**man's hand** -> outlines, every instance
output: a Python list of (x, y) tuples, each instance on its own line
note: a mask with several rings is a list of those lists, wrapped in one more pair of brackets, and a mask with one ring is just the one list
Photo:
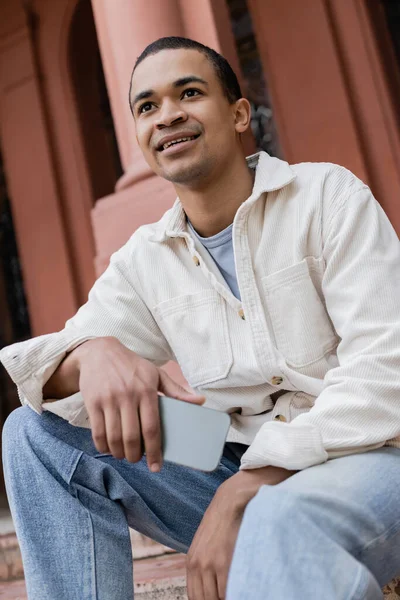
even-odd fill
[(265, 467), (260, 469), (239, 471), (220, 486), (205, 513), (187, 554), (187, 591), (189, 600), (221, 600), (225, 598), (228, 575), (238, 534), (245, 508), (247, 504), (256, 493), (261, 485), (274, 485), (288, 478), (296, 472), (274, 467)]
[(110, 453), (117, 459), (125, 459), (133, 463), (138, 462), (145, 451), (149, 470), (160, 471), (163, 459), (162, 448), (161, 427), (158, 392), (182, 401), (199, 405), (204, 403), (205, 397), (188, 391), (175, 381), (164, 371), (127, 348), (117, 338), (105, 337), (89, 340), (82, 345), (79, 360), (79, 386), (90, 422), (94, 444), (100, 453)]

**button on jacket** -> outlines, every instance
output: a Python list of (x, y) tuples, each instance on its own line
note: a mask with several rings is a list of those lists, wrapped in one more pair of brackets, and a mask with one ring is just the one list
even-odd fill
[(42, 388), (67, 353), (86, 340), (101, 336), (115, 336), (127, 347), (159, 366), (176, 359), (191, 387), (206, 396), (205, 406), (230, 413), (231, 425), (227, 440), (250, 445), (241, 460), (241, 470), (271, 465), (298, 470), (341, 456), (389, 445), (400, 448), (400, 249), (397, 234), (368, 187), (347, 169), (330, 163), (304, 163), (292, 165), (261, 152), (246, 159), (256, 171), (252, 194), (237, 210), (233, 224), (233, 245), (240, 300), (233, 295), (207, 250), (194, 243), (179, 197), (158, 223), (141, 226), (111, 258), (109, 266), (94, 284), (87, 301), (60, 331), (8, 346), (0, 352), (0, 359), (18, 388), (20, 400), (38, 413), (49, 409), (74, 425), (91, 428), (81, 394), (52, 402), (43, 402)]

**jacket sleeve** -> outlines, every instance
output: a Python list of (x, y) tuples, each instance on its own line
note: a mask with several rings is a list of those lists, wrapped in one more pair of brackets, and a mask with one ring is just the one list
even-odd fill
[(7, 346), (0, 351), (0, 360), (17, 387), (21, 404), (28, 404), (38, 415), (42, 413), (43, 387), (67, 354), (83, 342), (98, 337), (110, 336), (115, 337), (128, 348), (160, 367), (173, 358), (168, 343), (158, 327), (142, 298), (140, 285), (136, 272), (129, 242), (111, 256), (109, 265), (105, 272), (97, 279), (89, 293), (87, 302), (66, 323), (64, 328), (60, 331), (40, 336)]
[(324, 379), (324, 387), (309, 412), (301, 414), (288, 423), (275, 421), (266, 423), (262, 426), (241, 461), (241, 470), (273, 465), (289, 469), (300, 470), (335, 457), (363, 452), (393, 443), (394, 438), (400, 435), (400, 245), (398, 237), (387, 216), (366, 185), (360, 185), (352, 194), (343, 195), (334, 203), (330, 212), (323, 250), (325, 265), (322, 287), (328, 313), (341, 339), (337, 349), (339, 366), (329, 370)]

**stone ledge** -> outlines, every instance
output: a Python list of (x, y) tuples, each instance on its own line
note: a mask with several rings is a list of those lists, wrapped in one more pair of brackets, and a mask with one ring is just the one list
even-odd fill
[[(135, 584), (135, 597), (141, 600), (187, 600), (185, 581), (185, 555), (176, 554), (175, 556), (160, 557), (148, 559), (143, 559), (134, 563), (134, 571), (137, 581)], [(27, 600), (26, 590), (24, 580), (20, 580), (0, 583), (0, 599), (9, 600)], [(400, 583), (400, 579), (395, 579), (389, 585), (384, 587), (384, 600), (398, 600), (400, 595), (398, 595)]]
[(135, 598), (142, 600), (187, 600), (186, 587), (186, 555), (177, 553), (174, 555), (165, 555), (159, 557), (134, 561), (134, 588)]
[(26, 589), (25, 585), (24, 580), (19, 580), (15, 581), (4, 582), (0, 583), (0, 599), (9, 600), (27, 600)]
[[(134, 559), (133, 567), (135, 596), (143, 600), (187, 600), (186, 589), (186, 556), (156, 542), (130, 529)], [(22, 561), (17, 540), (14, 532), (0, 536), (0, 599), (15, 600), (27, 600)], [(385, 600), (400, 600), (400, 578), (395, 578), (383, 590)]]
[(166, 554), (175, 553), (176, 551), (162, 544), (158, 543), (144, 535), (132, 529), (129, 530), (131, 541), (133, 560), (139, 559)]
[(3, 582), (23, 578), (24, 576), (21, 554), (15, 533), (9, 533), (0, 536), (0, 582)]
[(388, 585), (383, 588), (384, 595), (384, 599), (387, 600), (399, 600), (400, 598), (400, 578), (394, 578)]
[[(23, 578), (24, 576), (22, 560), (18, 542), (15, 532), (11, 532), (0, 535), (0, 582), (5, 582)], [(173, 554), (176, 554), (176, 551), (168, 547), (158, 543), (143, 535), (131, 529), (130, 532), (133, 559), (138, 560), (150, 557)]]
[[(134, 592), (135, 598), (142, 600), (187, 600), (186, 589), (186, 555), (177, 553), (156, 557), (148, 558), (134, 561), (133, 572), (135, 581), (134, 588)], [(13, 581), (9, 581), (0, 583), (0, 599), (15, 600), (27, 600), (25, 583), (23, 579)]]

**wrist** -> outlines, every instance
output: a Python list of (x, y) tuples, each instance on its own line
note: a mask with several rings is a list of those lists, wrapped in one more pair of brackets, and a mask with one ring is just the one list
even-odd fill
[(102, 352), (107, 351), (111, 347), (113, 347), (116, 343), (119, 344), (119, 342), (116, 338), (110, 337), (96, 337), (83, 342), (71, 351), (69, 355), (71, 363), (80, 372), (83, 363), (87, 356), (92, 353), (94, 348), (100, 348)]
[(226, 488), (226, 492), (231, 495), (234, 509), (239, 512), (244, 510), (250, 500), (255, 496), (262, 485), (277, 485), (298, 471), (290, 471), (282, 468), (270, 466), (260, 468), (243, 470), (239, 471), (223, 484)]
[[(42, 392), (44, 401), (49, 402), (70, 396), (79, 391), (79, 384), (82, 365), (87, 357), (93, 350), (93, 345), (96, 344), (104, 348), (110, 346), (110, 341), (114, 338), (93, 338), (83, 342), (67, 353), (54, 372), (44, 385)], [(108, 340), (107, 346), (103, 346), (106, 339)]]

